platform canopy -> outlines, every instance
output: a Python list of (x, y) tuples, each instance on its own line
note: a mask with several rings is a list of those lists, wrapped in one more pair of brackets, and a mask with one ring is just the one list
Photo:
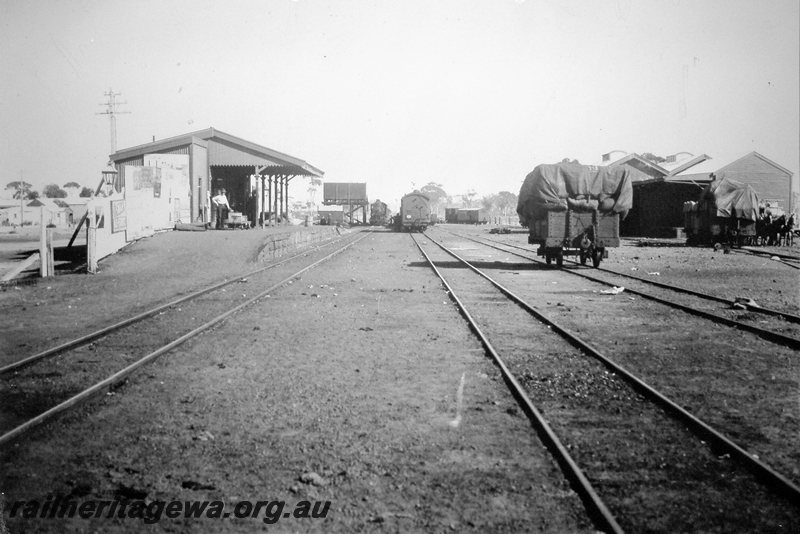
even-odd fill
[(231, 135), (211, 127), (201, 130), (120, 150), (110, 156), (111, 161), (118, 163), (141, 157), (145, 154), (156, 153), (189, 153), (189, 147), (198, 146), (207, 149), (208, 166), (233, 166), (254, 167), (260, 169), (260, 174), (271, 176), (301, 176), (322, 177), (324, 172), (303, 160), (238, 137)]

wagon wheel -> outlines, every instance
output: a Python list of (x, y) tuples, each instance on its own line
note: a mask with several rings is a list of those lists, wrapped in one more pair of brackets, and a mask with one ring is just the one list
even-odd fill
[(594, 268), (598, 268), (602, 260), (603, 256), (603, 250), (602, 248), (598, 248), (593, 250), (592, 257), (592, 263)]
[(549, 265), (552, 263), (552, 256), (548, 253), (546, 253), (545, 256), (545, 260), (548, 266)]

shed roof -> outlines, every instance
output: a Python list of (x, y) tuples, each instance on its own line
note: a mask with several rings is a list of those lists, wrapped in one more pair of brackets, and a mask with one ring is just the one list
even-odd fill
[(685, 171), (691, 168), (694, 169), (695, 167), (703, 162), (711, 159), (711, 157), (706, 154), (702, 154), (695, 156), (689, 153), (683, 152), (685, 153), (678, 154), (684, 156), (675, 159), (675, 161), (669, 161), (661, 163), (660, 166), (667, 170), (669, 176), (671, 176)]
[(632, 162), (638, 163), (646, 167), (649, 167), (655, 170), (663, 176), (665, 176), (670, 173), (661, 166), (635, 153), (630, 153), (617, 160), (608, 162), (603, 162), (600, 166), (614, 167), (617, 166)]
[[(212, 127), (206, 129), (188, 133), (120, 150), (109, 156), (113, 162), (137, 157), (145, 154), (161, 152), (183, 146), (194, 144), (208, 147), (209, 142), (222, 144), (235, 147), (271, 162), (268, 166), (272, 171), (276, 169), (283, 174), (287, 174), (322, 177), (325, 172), (300, 159), (226, 133)], [(214, 154), (210, 154), (209, 165), (216, 165), (215, 161), (211, 160)], [(224, 161), (222, 165), (232, 165), (231, 161)], [(249, 162), (242, 162), (242, 166), (249, 165)]]
[(790, 176), (794, 173), (755, 151), (753, 151), (743, 156), (729, 161), (720, 162), (709, 159), (688, 168), (678, 173), (671, 175), (671, 179), (681, 179), (685, 177), (695, 177), (698, 175), (706, 175), (710, 177), (711, 173), (716, 175), (737, 163), (745, 159), (752, 157), (758, 158)]
[(28, 202), (25, 206), (32, 207), (38, 207), (43, 206), (50, 211), (57, 212), (65, 209), (69, 209), (71, 207), (69, 205), (61, 201), (61, 199), (57, 199), (44, 197), (39, 197), (35, 199)]

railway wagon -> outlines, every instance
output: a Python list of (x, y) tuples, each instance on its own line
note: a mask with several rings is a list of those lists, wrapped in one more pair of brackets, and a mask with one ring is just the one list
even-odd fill
[(388, 223), (389, 217), (389, 211), (386, 203), (379, 200), (377, 200), (370, 205), (370, 213), (369, 224), (373, 226), (382, 226)]
[(404, 195), (401, 200), (398, 227), (398, 231), (424, 231), (431, 222), (431, 214), (429, 197), (419, 192), (414, 192)]
[(726, 243), (732, 246), (741, 246), (746, 245), (755, 240), (756, 234), (756, 222), (742, 218), (732, 217), (720, 217), (716, 215), (716, 209), (709, 209), (709, 205), (690, 201), (684, 204), (684, 230), (686, 234), (688, 245)]
[(340, 225), (344, 223), (344, 212), (340, 210), (318, 210), (319, 218), (319, 225)]
[(578, 256), (583, 266), (590, 257), (594, 267), (598, 267), (603, 259), (608, 257), (607, 247), (616, 247), (620, 246), (619, 227), (619, 215), (603, 213), (598, 211), (586, 212), (569, 210), (565, 211), (551, 211), (543, 218), (530, 221), (528, 243), (540, 245), (537, 255), (545, 257), (546, 263), (550, 265), (554, 259), (558, 266), (562, 265), (564, 256)]
[(594, 267), (598, 267), (603, 258), (608, 258), (607, 248), (620, 246), (619, 230), (620, 222), (632, 207), (633, 194), (630, 171), (624, 168), (593, 167), (570, 163), (538, 165), (526, 178), (520, 190), (517, 209), (521, 224), (529, 228), (528, 244), (538, 244), (537, 254), (544, 257), (549, 265), (554, 259), (558, 266), (563, 266), (563, 256), (579, 256), (582, 266), (591, 258)]
[(458, 212), (458, 208), (452, 207), (445, 207), (445, 223), (457, 223)]
[(757, 195), (750, 185), (724, 178), (708, 185), (701, 194), (697, 202), (691, 201), (684, 203), (684, 227), (689, 245), (724, 243), (734, 246), (742, 246), (750, 243), (756, 239), (759, 200)]
[(479, 208), (462, 208), (457, 210), (456, 221), (461, 224), (485, 224), (487, 221), (485, 211)]

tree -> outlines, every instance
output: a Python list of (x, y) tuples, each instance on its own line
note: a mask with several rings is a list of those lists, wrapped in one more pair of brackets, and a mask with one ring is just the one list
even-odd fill
[(518, 202), (518, 197), (516, 194), (506, 191), (502, 191), (497, 194), (497, 197), (495, 203), (496, 207), (501, 211), (502, 215), (507, 216), (510, 209), (515, 209)]
[(67, 192), (62, 189), (56, 184), (50, 184), (44, 187), (43, 193), (46, 198), (65, 198), (68, 196)]
[(440, 183), (430, 182), (422, 187), (419, 192), (429, 197), (431, 212), (439, 214), (442, 204), (446, 204), (448, 196)]
[(309, 194), (309, 199), (308, 204), (309, 208), (316, 206), (315, 197), (316, 192), (318, 188), (323, 182), (321, 178), (313, 176), (309, 176), (309, 186), (307, 190)]
[(434, 182), (430, 182), (424, 186), (420, 190), (420, 192), (429, 197), (430, 202), (439, 202), (442, 200), (447, 198), (447, 194), (444, 190), (442, 184), (436, 183)]
[(9, 183), (6, 187), (7, 190), (12, 189), (15, 191), (13, 195), (14, 199), (34, 199), (37, 197), (29, 198), (32, 191), (32, 185), (26, 182), (22, 181), (15, 181)]
[(70, 181), (63, 185), (62, 188), (67, 192), (68, 196), (73, 196), (78, 195), (82, 188), (82, 186), (76, 182)]
[(470, 208), (472, 207), (473, 200), (477, 193), (474, 189), (471, 189), (461, 196), (463, 200), (466, 205), (465, 207)]
[(83, 187), (79, 195), (79, 197), (84, 198), (89, 198), (93, 196), (93, 190), (87, 187)]

